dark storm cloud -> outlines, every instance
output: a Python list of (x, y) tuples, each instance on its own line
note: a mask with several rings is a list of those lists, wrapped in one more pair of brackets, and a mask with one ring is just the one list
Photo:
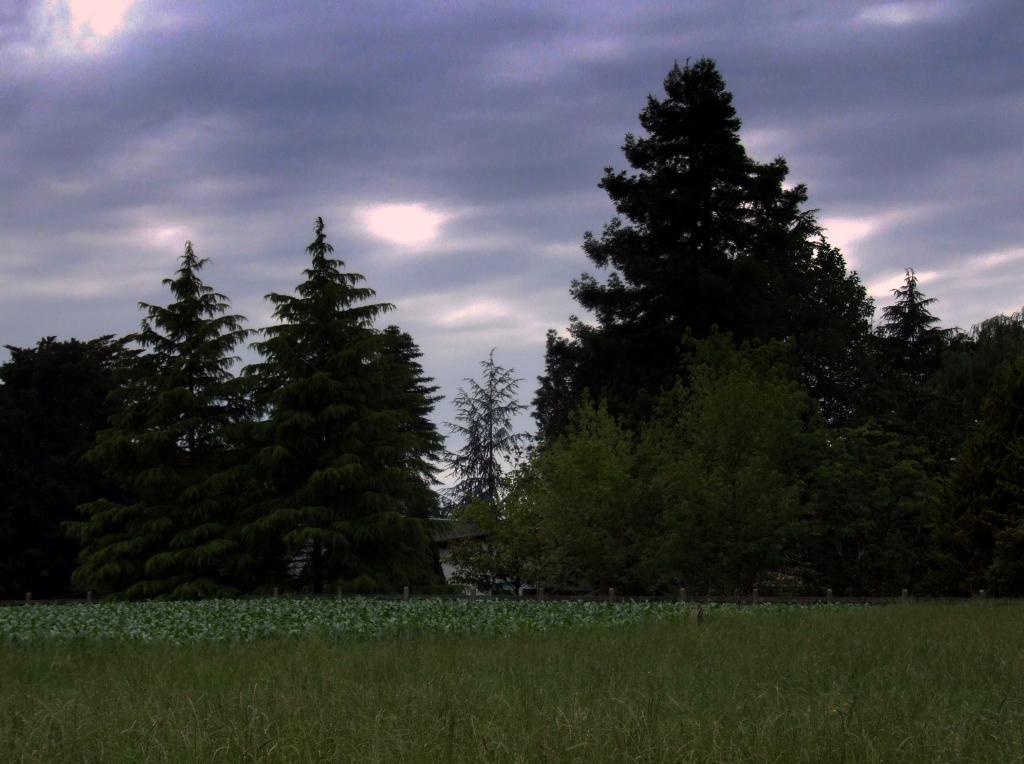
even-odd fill
[[(450, 393), (492, 346), (525, 377), (526, 398), (541, 367), (544, 329), (563, 325), (574, 308), (567, 291), (570, 279), (589, 266), (577, 248), (583, 230), (601, 228), (612, 209), (595, 185), (604, 165), (624, 166), (619, 147), (649, 92), (657, 93), (672, 60), (707, 55), (716, 58), (736, 99), (748, 148), (759, 159), (785, 154), (795, 181), (808, 183), (812, 204), (873, 290), (883, 295), (908, 265), (918, 268), (946, 323), (965, 325), (1024, 302), (1024, 235), (1018, 203), (1024, 192), (1020, 139), (1024, 132), (1024, 10), (1018, 1), (867, 3), (434, 3), (211, 2), (204, 5), (137, 0), (119, 33), (80, 50), (39, 20), (60, 1), (17, 1), (0, 12), (0, 341), (27, 345), (43, 334), (87, 336), (131, 330), (137, 322), (136, 300), (160, 298), (159, 278), (169, 272), (187, 237), (213, 261), (207, 275), (256, 325), (268, 321), (264, 292), (289, 289), (299, 279), (313, 216), (323, 214), (338, 253), (399, 309), (394, 317), (421, 342), (427, 365)], [(378, 240), (363, 227), (359, 211), (377, 204), (417, 204), (446, 216), (437, 239), (410, 248)]]

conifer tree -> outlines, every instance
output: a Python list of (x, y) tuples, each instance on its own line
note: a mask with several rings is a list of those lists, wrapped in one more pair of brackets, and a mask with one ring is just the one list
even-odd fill
[(887, 429), (900, 435), (907, 443), (924, 449), (941, 465), (954, 457), (962, 442), (963, 430), (958, 421), (958, 392), (943, 387), (938, 375), (946, 349), (958, 342), (955, 332), (938, 327), (939, 319), (928, 309), (937, 301), (921, 292), (914, 269), (907, 269), (903, 285), (892, 290), (895, 300), (883, 309), (882, 318), (871, 340), (874, 368), (873, 381), (865, 411)]
[(306, 249), (312, 260), (294, 294), (269, 294), (277, 323), (263, 330), (264, 339), (254, 344), (263, 360), (246, 370), (262, 392), (270, 415), (260, 436), (263, 446), (255, 459), (265, 498), (256, 506), (244, 532), (247, 543), (263, 551), (265, 569), (283, 574), (297, 570), (300, 584), (318, 593), (331, 583), (352, 588), (381, 589), (432, 581), (432, 552), (423, 515), (426, 467), (424, 461), (437, 444), (423, 417), (431, 404), (417, 395), (430, 395), (429, 384), (412, 365), (417, 351), (397, 332), (386, 334), (374, 329), (374, 320), (394, 306), (370, 301), (376, 293), (362, 284), (364, 276), (345, 271), (343, 261), (332, 258), (323, 220), (317, 217), (314, 240)]
[(527, 438), (525, 434), (515, 432), (511, 419), (526, 407), (518, 401), (518, 380), (514, 375), (514, 371), (496, 364), (493, 348), (487, 359), (481, 362), (482, 380), (466, 379), (469, 389), (460, 388), (453, 402), (456, 412), (456, 422), (447, 424), (450, 433), (464, 441), (461, 450), (448, 454), (448, 465), (456, 481), (450, 492), (455, 504), (464, 505), (477, 499), (487, 503), (495, 513), (500, 496), (505, 462)]
[(947, 332), (937, 327), (939, 319), (930, 312), (929, 307), (937, 300), (925, 296), (920, 289), (915, 271), (907, 268), (903, 286), (891, 290), (895, 298), (894, 303), (883, 308), (882, 319), (876, 332), (885, 342), (885, 353), (887, 362), (900, 372), (909, 375), (914, 383), (921, 383), (938, 368), (938, 357)]
[(110, 428), (102, 432), (86, 458), (106, 472), (131, 499), (127, 501), (103, 499), (79, 507), (87, 518), (68, 526), (81, 543), (80, 564), (72, 578), (78, 588), (131, 598), (168, 597), (175, 598), (231, 594), (234, 590), (228, 569), (237, 546), (227, 500), (231, 490), (222, 473), (236, 457), (231, 444), (231, 427), (246, 415), (245, 392), (231, 371), (235, 349), (247, 336), (242, 316), (227, 313), (230, 301), (201, 280), (200, 272), (207, 261), (197, 257), (188, 241), (175, 276), (162, 281), (175, 299), (166, 306), (139, 303), (146, 314), (139, 332), (127, 338), (144, 352), (122, 371)]
[(434, 490), (444, 453), (444, 441), (430, 417), (434, 407), (442, 397), (432, 378), (426, 375), (419, 361), (423, 354), (410, 335), (392, 324), (384, 330), (381, 336), (384, 345), (381, 361), (390, 367), (385, 376), (390, 382), (393, 398), (390, 405), (403, 413), (402, 431), (414, 436), (410, 441), (413, 445), (406, 454), (406, 469), (419, 480), (422, 489), (420, 498), (409, 502), (409, 513), (415, 517), (429, 517), (437, 513), (438, 496)]
[(696, 338), (706, 337), (715, 326), (738, 339), (783, 339), (795, 343), (805, 380), (832, 420), (849, 417), (858, 395), (860, 358), (868, 335), (871, 305), (856, 274), (847, 274), (841, 254), (826, 243), (811, 211), (803, 209), (808, 193), (803, 185), (786, 188), (787, 166), (782, 157), (764, 164), (749, 159), (739, 139), (740, 122), (722, 78), (711, 60), (703, 59), (668, 72), (663, 101), (650, 96), (639, 117), (646, 136), (626, 135), (623, 150), (632, 172), (607, 170), (599, 185), (608, 193), (617, 213), (599, 236), (586, 233), (582, 248), (595, 266), (609, 273), (603, 281), (588, 273), (572, 283), (571, 295), (594, 319), (593, 323), (571, 317), (569, 338), (548, 334), (545, 371), (535, 401), (539, 428), (545, 436), (559, 433), (585, 390), (608, 403), (611, 414), (643, 419), (662, 390), (674, 385), (681, 340), (687, 328)]

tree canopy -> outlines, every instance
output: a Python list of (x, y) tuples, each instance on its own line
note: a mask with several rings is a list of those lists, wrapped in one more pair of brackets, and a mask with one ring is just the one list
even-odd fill
[(332, 257), (322, 218), (316, 218), (314, 241), (305, 249), (312, 260), (294, 294), (269, 293), (277, 322), (263, 330), (263, 339), (253, 344), (263, 359), (245, 370), (258, 386), (268, 417), (256, 433), (260, 447), (254, 461), (261, 500), (253, 504), (242, 535), (255, 547), (263, 550), (263, 566), (284, 576), (290, 570), (300, 583), (319, 593), (328, 583), (360, 590), (433, 581), (434, 563), (425, 521), (426, 508), (432, 501), (427, 460), (440, 446), (436, 433), (424, 417), (433, 405), (433, 391), (415, 361), (419, 354), (411, 340), (397, 331), (382, 332), (374, 328), (375, 319), (392, 309), (391, 304), (371, 302), (375, 291), (362, 285), (364, 276), (344, 270), (344, 262)]
[(939, 590), (968, 594), (983, 588), (1004, 595), (1021, 596), (1024, 592), (1024, 433), (1024, 356), (1000, 373), (985, 402), (977, 429), (968, 437), (958, 458), (941, 486), (938, 498), (939, 514), (936, 526), (936, 551), (934, 582)]
[(456, 413), (455, 422), (448, 424), (449, 432), (463, 441), (460, 450), (448, 454), (447, 461), (455, 482), (449, 493), (456, 504), (463, 505), (478, 499), (490, 505), (496, 511), (497, 504), (502, 495), (502, 478), (507, 460), (524, 442), (526, 435), (515, 431), (512, 418), (526, 407), (518, 400), (518, 385), (520, 380), (515, 377), (514, 371), (496, 364), (493, 348), (487, 359), (481, 362), (482, 380), (467, 379), (468, 390), (460, 387), (453, 401)]
[(112, 410), (107, 398), (114, 387), (114, 369), (131, 355), (122, 342), (109, 335), (86, 341), (45, 337), (32, 347), (7, 347), (11, 358), (0, 367), (0, 485), (4, 486), (0, 504), (0, 599), (19, 597), (30, 591), (37, 597), (62, 597), (71, 594), (70, 576), (76, 564), (77, 546), (59, 530), (62, 523), (76, 519), (75, 506), (116, 492), (119, 488), (80, 459), (92, 446), (97, 432), (105, 428)]
[(233, 353), (248, 335), (242, 316), (228, 313), (229, 300), (202, 281), (200, 272), (208, 261), (197, 257), (189, 241), (174, 277), (163, 280), (173, 299), (167, 306), (139, 303), (146, 315), (139, 331), (126, 339), (144, 351), (121, 371), (110, 428), (101, 431), (86, 458), (114, 480), (128, 500), (106, 497), (81, 506), (85, 519), (67, 525), (83, 546), (73, 580), (79, 589), (133, 598), (206, 596), (237, 591), (229, 573), (230, 559), (237, 548), (228, 498), (232, 492), (219, 476), (237, 456), (231, 438), (231, 426), (246, 416), (247, 404), (243, 389), (231, 370), (238, 359)]
[(607, 192), (617, 212), (598, 237), (587, 232), (582, 247), (594, 266), (609, 273), (603, 281), (586, 273), (573, 282), (570, 293), (594, 321), (571, 318), (568, 338), (548, 333), (546, 368), (535, 400), (538, 425), (543, 434), (559, 433), (585, 390), (608, 403), (612, 413), (644, 418), (659, 393), (673, 385), (684, 331), (703, 338), (716, 328), (741, 340), (757, 338), (793, 341), (805, 379), (831, 419), (849, 415), (859, 392), (858, 364), (868, 335), (872, 307), (856, 274), (847, 273), (842, 255), (825, 241), (812, 211), (804, 208), (808, 194), (804, 185), (786, 186), (788, 167), (781, 157), (764, 164), (749, 158), (740, 140), (740, 123), (723, 79), (710, 58), (673, 68), (664, 81), (665, 99), (650, 96), (639, 117), (645, 136), (627, 134), (622, 151), (634, 172), (606, 170), (599, 186)]

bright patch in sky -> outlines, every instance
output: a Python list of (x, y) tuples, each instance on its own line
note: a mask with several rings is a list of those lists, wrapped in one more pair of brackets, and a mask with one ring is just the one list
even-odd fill
[(118, 31), (123, 25), (126, 12), (133, 4), (135, 0), (67, 0), (67, 5), (70, 13), (71, 27), (73, 32), (79, 35), (91, 34), (100, 37), (106, 37)]
[(931, 0), (927, 2), (896, 2), (884, 3), (867, 8), (858, 15), (857, 20), (863, 23), (887, 26), (903, 26), (933, 19), (941, 15), (943, 11), (943, 4), (937, 0)]
[(472, 325), (499, 321), (510, 318), (515, 315), (509, 306), (498, 300), (477, 300), (445, 313), (437, 320), (441, 325), (449, 326)]
[[(878, 279), (865, 286), (868, 295), (878, 301), (878, 306), (882, 307), (892, 302), (892, 290), (903, 287), (906, 275), (905, 271), (899, 271)], [(920, 287), (942, 275), (936, 271), (916, 271), (915, 275)]]
[(448, 217), (444, 214), (434, 211), (420, 204), (387, 204), (370, 207), (361, 212), (362, 222), (371, 235), (394, 244), (413, 247), (428, 244), (437, 238), (441, 226)]
[(934, 208), (923, 205), (900, 207), (881, 213), (873, 214), (865, 214), (855, 217), (825, 216), (819, 220), (829, 241), (840, 249), (851, 267), (857, 268), (857, 258), (862, 241), (897, 225), (904, 224), (934, 212)]
[(823, 227), (830, 242), (841, 249), (845, 255), (850, 255), (855, 242), (866, 237), (875, 231), (878, 227), (877, 221), (870, 218), (859, 218), (825, 217), (819, 221)]
[(43, 33), (55, 47), (69, 51), (93, 49), (100, 43), (110, 38), (122, 30), (126, 22), (126, 16), (136, 0), (45, 0), (40, 7)]

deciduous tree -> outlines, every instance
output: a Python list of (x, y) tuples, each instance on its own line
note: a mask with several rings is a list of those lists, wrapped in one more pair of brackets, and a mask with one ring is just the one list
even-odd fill
[(495, 536), (513, 551), (527, 580), (555, 591), (593, 590), (604, 591), (611, 586), (623, 591), (634, 587), (635, 556), (651, 542), (649, 525), (642, 516), (641, 488), (637, 478), (635, 436), (618, 425), (605, 406), (585, 401), (573, 414), (569, 426), (563, 434), (549, 442), (515, 473), (512, 490), (503, 505), (504, 525)]
[(823, 434), (817, 406), (791, 372), (782, 345), (735, 348), (727, 334), (696, 342), (686, 381), (664, 396), (651, 422), (645, 428), (639, 454), (642, 484), (648, 488), (648, 500), (659, 516), (640, 567), (648, 588), (661, 589), (687, 586), (693, 590), (726, 593), (748, 592), (765, 575), (788, 571), (801, 529), (799, 521), (803, 512), (802, 477), (818, 456)]
[(939, 492), (939, 511), (936, 529), (936, 552), (933, 582), (942, 592), (966, 594), (985, 589), (1001, 594), (1019, 596), (1024, 594), (1024, 567), (1020, 563), (1024, 541), (1024, 358), (1020, 358), (1001, 373), (985, 402), (978, 427), (968, 439)]
[(0, 367), (0, 485), (4, 486), (0, 502), (0, 598), (22, 597), (27, 590), (37, 597), (61, 597), (71, 595), (70, 576), (76, 564), (77, 546), (60, 531), (62, 523), (76, 519), (75, 506), (117, 492), (118, 488), (80, 459), (94, 444), (96, 433), (106, 427), (111, 410), (107, 400), (114, 386), (114, 368), (130, 355), (122, 341), (106, 336), (87, 341), (42, 338), (34, 347), (7, 347), (11, 358)]

